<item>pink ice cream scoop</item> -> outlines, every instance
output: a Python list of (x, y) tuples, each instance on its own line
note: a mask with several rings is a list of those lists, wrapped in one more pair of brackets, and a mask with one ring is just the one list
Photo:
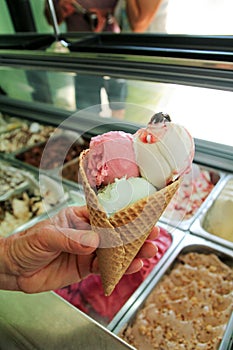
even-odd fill
[(133, 135), (120, 131), (112, 131), (92, 138), (90, 144), (90, 150), (88, 156), (86, 173), (91, 186), (107, 185), (114, 182), (115, 178), (130, 177), (139, 177), (139, 169), (136, 163), (133, 145)]
[(194, 143), (193, 139), (187, 130), (182, 126), (178, 124), (172, 123), (170, 118), (167, 114), (161, 113), (156, 113), (151, 119), (146, 128), (138, 130), (134, 136), (134, 148), (136, 157), (136, 161), (139, 167), (141, 176), (143, 177), (159, 190), (177, 178), (190, 170), (194, 154)]

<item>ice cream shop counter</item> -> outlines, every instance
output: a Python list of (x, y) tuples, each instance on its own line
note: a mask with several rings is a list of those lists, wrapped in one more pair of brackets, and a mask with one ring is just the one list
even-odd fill
[[(0, 237), (9, 237), (45, 219), (50, 218), (63, 208), (86, 205), (86, 196), (79, 172), (82, 167), (81, 152), (92, 148), (98, 159), (99, 136), (111, 131), (127, 133), (126, 147), (121, 149), (119, 138), (110, 150), (115, 158), (119, 149), (127, 167), (134, 172), (129, 165), (132, 134), (150, 144), (154, 142), (153, 133), (149, 135), (144, 129), (153, 116), (161, 113), (177, 125), (183, 125), (180, 139), (171, 130), (169, 139), (175, 139), (175, 148), (168, 152), (170, 146), (160, 129), (163, 144), (158, 150), (161, 161), (155, 164), (142, 153), (138, 156), (151, 183), (159, 179), (158, 172), (165, 174), (173, 161), (176, 167), (165, 187), (169, 187), (183, 166), (176, 165), (183, 162), (182, 147), (192, 148), (191, 135), (195, 146), (194, 158), (189, 172), (183, 172), (179, 187), (156, 223), (160, 230), (155, 242), (159, 252), (152, 258), (144, 258), (141, 270), (133, 274), (124, 274), (108, 297), (103, 287), (101, 277), (93, 274), (81, 281), (49, 292), (33, 294), (0, 290), (0, 349), (59, 349), (188, 349), (231, 350), (233, 322), (233, 187), (232, 98), (232, 52), (226, 55), (228, 41), (210, 40), (209, 44), (212, 49), (208, 54), (205, 38), (186, 38), (185, 42), (175, 35), (163, 42), (162, 36), (157, 36), (151, 45), (145, 46), (140, 36), (135, 36), (132, 48), (128, 48), (129, 36), (125, 35), (119, 47), (119, 35), (110, 42), (107, 34), (87, 39), (70, 35), (65, 38), (66, 47), (51, 46), (52, 37), (34, 42), (35, 37), (29, 37), (27, 42), (36, 44), (20, 47), (0, 46)], [(136, 185), (122, 177), (117, 183), (118, 188), (136, 188), (135, 193), (123, 196), (126, 202), (141, 194), (144, 184)], [(109, 206), (106, 210), (110, 218), (113, 210), (122, 211), (114, 186), (101, 198), (103, 207), (109, 195), (113, 197), (114, 207)], [(98, 92), (100, 104), (91, 104), (90, 88), (99, 85), (101, 79), (101, 88)], [(78, 77), (83, 82), (83, 96), (77, 88)], [(102, 171), (98, 186), (107, 172)], [(115, 163), (119, 169), (123, 165), (118, 159)], [(149, 195), (154, 195), (153, 188), (148, 187)], [(22, 43), (28, 38), (24, 35), (18, 43)], [(156, 190), (166, 184), (156, 183)], [(167, 163), (161, 157), (166, 151)], [(145, 221), (151, 222), (150, 214)], [(145, 36), (149, 44), (151, 37)]]
[(50, 293), (44, 293), (36, 295), (25, 295), (24, 293), (0, 291), (0, 307), (1, 311), (0, 322), (0, 335), (1, 333), (0, 346), (3, 349), (10, 349), (14, 350), (21, 349), (76, 349), (115, 349), (120, 350), (133, 348), (102, 326), (85, 315), (64, 303)]

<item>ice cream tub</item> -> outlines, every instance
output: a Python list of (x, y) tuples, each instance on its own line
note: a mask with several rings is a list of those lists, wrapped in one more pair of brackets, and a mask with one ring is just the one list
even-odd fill
[(65, 164), (64, 165), (60, 171), (60, 175), (65, 179), (72, 182), (77, 183), (81, 183), (79, 177), (79, 157), (75, 158)]
[(110, 330), (115, 326), (122, 316), (135, 300), (142, 292), (153, 277), (176, 247), (180, 241), (184, 237), (184, 233), (180, 230), (179, 234), (173, 235), (172, 228), (170, 233), (168, 228), (164, 228), (160, 224), (160, 233), (156, 241), (158, 252), (154, 258), (148, 259), (144, 259), (144, 265), (140, 271), (134, 274), (123, 276), (115, 288), (110, 296), (106, 296), (99, 275), (91, 275), (81, 282), (65, 287), (55, 291), (62, 299), (83, 312)]
[(36, 144), (32, 147), (26, 148), (22, 150), (14, 155), (16, 159), (22, 162), (28, 166), (38, 169), (43, 172), (54, 174), (54, 176), (59, 177), (61, 176), (61, 170), (64, 165), (69, 162), (73, 159), (79, 156), (80, 152), (88, 147), (88, 141), (75, 132), (67, 130), (62, 130), (59, 134), (52, 137), (46, 142)]
[(24, 225), (36, 223), (37, 219), (39, 220), (44, 213), (49, 213), (56, 207), (63, 203), (65, 203), (68, 198), (68, 193), (66, 189), (61, 189), (58, 183), (53, 179), (45, 175), (42, 175), (39, 182), (38, 176), (34, 173), (24, 172), (26, 181), (24, 187), (17, 188), (8, 196), (4, 200), (0, 201), (0, 236), (7, 236), (23, 229)]
[(17, 228), (31, 220), (36, 217), (40, 216), (44, 211), (42, 202), (42, 198), (39, 193), (40, 192), (28, 187), (21, 192), (16, 194), (13, 194), (8, 198), (4, 201), (0, 201), (0, 210), (1, 214), (0, 219), (0, 236), (6, 236), (14, 232)]
[(8, 116), (9, 115), (3, 115), (0, 111), (0, 134), (1, 134), (12, 131), (12, 130), (19, 129), (22, 125), (23, 121), (17, 118)]
[(0, 160), (0, 202), (6, 200), (14, 194), (19, 193), (20, 193), (27, 188), (29, 184), (28, 181), (28, 174), (22, 170), (19, 169), (15, 167), (3, 160)]
[(173, 348), (182, 349), (214, 349), (223, 350), (227, 349), (231, 339), (233, 323), (232, 315), (233, 297), (233, 259), (232, 250), (191, 234), (186, 234), (184, 238), (173, 252), (141, 295), (135, 301), (123, 316), (112, 331), (139, 350), (148, 349), (169, 349)]
[(192, 165), (192, 170), (188, 174), (184, 174), (179, 190), (176, 193), (161, 217), (161, 221), (168, 223), (171, 225), (183, 230), (188, 230), (195, 219), (203, 209), (206, 204), (211, 193), (214, 192), (216, 186), (225, 174), (221, 171), (194, 163)]
[(206, 205), (193, 223), (190, 229), (191, 233), (200, 236), (217, 243), (233, 249), (233, 221), (232, 217), (233, 213), (233, 175), (227, 175), (216, 187), (216, 189), (207, 201)]
[(39, 124), (38, 122), (29, 123), (29, 121), (23, 121), (19, 127), (12, 130), (9, 130), (1, 134), (0, 135), (0, 153), (5, 154), (9, 154), (13, 155), (16, 153), (20, 152), (27, 147), (31, 147), (36, 144), (47, 141), (56, 129), (52, 126)]
[[(81, 180), (79, 174), (79, 165), (80, 159), (79, 154), (78, 156), (65, 163), (60, 170), (59, 175), (64, 179), (70, 182), (72, 182), (80, 185), (81, 184)], [(82, 150), (84, 150), (88, 148), (90, 143), (90, 139), (86, 137), (82, 136)]]
[(7, 236), (9, 236), (18, 232), (20, 232), (26, 230), (40, 222), (54, 216), (55, 215), (61, 210), (67, 207), (66, 203), (62, 202), (63, 203), (60, 203), (55, 206), (48, 211), (46, 211), (46, 210), (39, 215), (33, 218), (19, 226), (9, 233)]

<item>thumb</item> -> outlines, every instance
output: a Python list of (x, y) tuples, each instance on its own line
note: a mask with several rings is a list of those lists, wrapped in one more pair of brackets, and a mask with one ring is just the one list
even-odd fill
[(79, 230), (68, 228), (53, 228), (52, 230), (48, 230), (48, 234), (40, 236), (43, 241), (43, 245), (45, 249), (52, 251), (60, 251), (69, 253), (76, 254), (84, 255), (92, 253), (98, 247), (99, 243), (99, 237), (97, 233), (93, 231), (89, 230)]

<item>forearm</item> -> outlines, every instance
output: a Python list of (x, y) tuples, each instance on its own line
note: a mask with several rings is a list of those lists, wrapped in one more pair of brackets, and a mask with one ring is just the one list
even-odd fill
[(144, 32), (148, 27), (156, 13), (162, 0), (153, 0), (155, 1), (147, 0), (127, 0), (126, 5), (126, 9), (128, 18), (132, 31), (137, 32)]
[(11, 240), (10, 236), (9, 238), (0, 238), (0, 289), (5, 290), (15, 290), (15, 291), (19, 290), (17, 282), (17, 274), (13, 272), (13, 270), (11, 267), (10, 261), (8, 253), (9, 248), (9, 244)]
[[(65, 0), (61, 1), (57, 0), (53, 0), (54, 8), (56, 15), (58, 23), (59, 24), (61, 24), (64, 20), (75, 12), (75, 9), (72, 5), (73, 0)], [(45, 17), (46, 17), (49, 24), (52, 24), (51, 14), (50, 11), (47, 1), (46, 2), (44, 11)]]

